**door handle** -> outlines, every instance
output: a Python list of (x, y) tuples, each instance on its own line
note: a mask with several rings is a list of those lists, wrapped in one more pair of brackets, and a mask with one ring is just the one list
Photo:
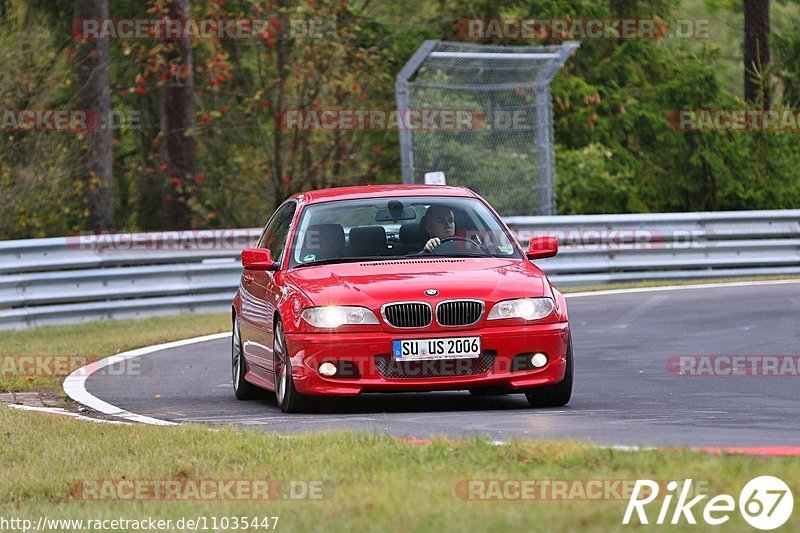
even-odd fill
[(254, 279), (252, 275), (248, 274), (247, 273), (244, 277), (244, 281), (247, 283), (251, 283)]

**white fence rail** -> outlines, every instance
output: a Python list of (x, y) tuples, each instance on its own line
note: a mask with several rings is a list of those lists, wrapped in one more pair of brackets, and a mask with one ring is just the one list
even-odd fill
[[(35, 325), (192, 312), (221, 311), (228, 310), (240, 276), (239, 251), (256, 240), (261, 230), (245, 229), (186, 233), (170, 232), (117, 236), (103, 240), (102, 236), (37, 239), (0, 242), (0, 329), (17, 329)], [(651, 280), (692, 280), (777, 275), (786, 276), (800, 275), (800, 210), (768, 211), (532, 217), (508, 217), (506, 222), (524, 246), (533, 235), (558, 235), (561, 249), (557, 257), (537, 262), (558, 286), (580, 286)]]

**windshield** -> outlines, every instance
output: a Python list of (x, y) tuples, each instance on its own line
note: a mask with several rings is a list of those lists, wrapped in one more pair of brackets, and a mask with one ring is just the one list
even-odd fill
[(517, 258), (521, 257), (511, 238), (495, 215), (477, 198), (428, 197), (393, 197), (376, 199), (343, 200), (310, 205), (305, 208), (293, 243), (290, 267), (326, 263), (418, 257), (486, 257)]

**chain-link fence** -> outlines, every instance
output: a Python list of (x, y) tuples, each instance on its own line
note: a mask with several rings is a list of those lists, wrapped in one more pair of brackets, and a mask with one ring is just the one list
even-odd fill
[(580, 43), (571, 41), (558, 45), (536, 46), (507, 46), (438, 41), (426, 41), (398, 74), (396, 86), (398, 114), (410, 117), (406, 126), (400, 128), (403, 183), (423, 183), (427, 172), (443, 172), (449, 185), (468, 186), (483, 196), (504, 216), (556, 214), (555, 179), (550, 81)]

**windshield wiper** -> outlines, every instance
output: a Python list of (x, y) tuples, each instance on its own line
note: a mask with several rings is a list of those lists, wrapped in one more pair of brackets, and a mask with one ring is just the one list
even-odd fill
[(415, 257), (424, 257), (447, 258), (459, 258), (463, 257), (470, 258), (475, 258), (496, 257), (488, 252), (483, 254), (473, 253), (445, 254), (437, 254), (433, 253), (429, 254), (425, 254)]
[(303, 263), (298, 263), (295, 267), (313, 266), (330, 264), (354, 262), (369, 261), (380, 261), (393, 260), (398, 258), (403, 258), (406, 256), (354, 256), (350, 257), (327, 258)]
[(423, 251), (407, 255), (408, 258), (428, 258), (432, 257), (441, 258), (443, 257), (448, 258), (455, 258), (464, 257), (473, 258), (492, 257), (496, 257), (494, 254), (483, 251), (480, 253), (436, 253), (435, 249), (430, 252)]

